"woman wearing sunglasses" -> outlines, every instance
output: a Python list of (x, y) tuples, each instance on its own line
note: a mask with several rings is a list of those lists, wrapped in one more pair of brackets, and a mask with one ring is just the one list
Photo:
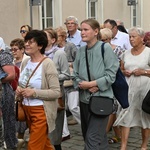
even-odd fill
[(28, 32), (32, 30), (32, 26), (31, 28), (29, 25), (23, 25), (22, 27), (21, 25), (20, 32), (22, 37), (24, 38)]

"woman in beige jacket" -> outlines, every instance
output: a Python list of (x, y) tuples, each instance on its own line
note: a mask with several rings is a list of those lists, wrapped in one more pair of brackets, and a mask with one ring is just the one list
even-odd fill
[[(36, 150), (34, 149), (43, 150), (54, 150), (54, 147), (52, 146), (48, 137), (48, 133), (49, 133), (55, 129), (55, 121), (57, 114), (57, 99), (60, 95), (60, 89), (57, 70), (56, 69), (54, 64), (51, 60), (47, 58), (43, 60), (44, 56), (45, 49), (47, 45), (48, 42), (46, 34), (42, 31), (37, 30), (33, 30), (29, 32), (28, 32), (25, 38), (25, 51), (30, 57), (29, 59), (25, 59), (23, 63), (22, 64), (22, 69), (19, 80), (19, 86), (16, 92), (18, 97), (19, 96), (23, 96), (23, 106), (26, 116), (26, 120), (29, 128), (30, 134), (30, 136), (28, 144), (28, 150)], [(30, 77), (32, 73), (37, 66), (42, 59), (43, 61), (35, 72), (31, 78)], [(26, 89), (26, 85), (27, 83), (29, 78), (30, 78), (29, 83)]]

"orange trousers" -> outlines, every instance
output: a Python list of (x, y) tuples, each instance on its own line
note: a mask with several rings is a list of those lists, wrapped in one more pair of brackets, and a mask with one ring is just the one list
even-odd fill
[(23, 105), (24, 110), (26, 115), (26, 121), (29, 128), (30, 135), (28, 145), (28, 150), (54, 150), (53, 144), (52, 146), (48, 137), (48, 127), (46, 119), (46, 117), (43, 106), (27, 106)]

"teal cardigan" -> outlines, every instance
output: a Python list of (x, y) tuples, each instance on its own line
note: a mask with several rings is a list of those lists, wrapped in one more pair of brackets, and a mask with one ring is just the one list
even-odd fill
[[(99, 90), (99, 91), (93, 94), (96, 96), (104, 96), (112, 98), (114, 97), (113, 92), (111, 87), (112, 83), (114, 83), (116, 77), (116, 73), (119, 67), (119, 62), (110, 45), (111, 44), (106, 43), (104, 46), (105, 51), (104, 52), (104, 60), (103, 60), (101, 52), (101, 48), (102, 42), (100, 41), (98, 41), (95, 45), (87, 50), (88, 59), (89, 67), (90, 72), (91, 80), (96, 80)], [(75, 88), (79, 88), (78, 87), (79, 82), (86, 81), (88, 81), (88, 78), (86, 64), (85, 52), (86, 46), (82, 47), (77, 51), (77, 53), (76, 58), (73, 65), (74, 70), (72, 78), (73, 78)], [(89, 91), (87, 90), (85, 90), (79, 89), (79, 97), (80, 101), (87, 104), (89, 103), (90, 95)]]

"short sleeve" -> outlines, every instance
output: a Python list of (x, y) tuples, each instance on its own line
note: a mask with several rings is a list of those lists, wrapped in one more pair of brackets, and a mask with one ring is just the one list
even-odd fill
[(1, 67), (7, 65), (12, 65), (13, 63), (13, 56), (9, 53), (4, 52), (0, 54), (0, 58), (1, 62), (0, 60), (0, 65)]

